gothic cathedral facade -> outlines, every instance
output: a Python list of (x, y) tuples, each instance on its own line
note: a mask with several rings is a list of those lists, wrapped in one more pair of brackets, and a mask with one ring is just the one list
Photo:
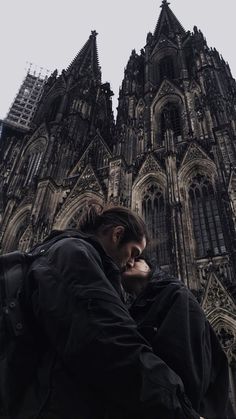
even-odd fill
[(62, 229), (75, 226), (85, 205), (91, 200), (128, 206), (143, 216), (148, 226), (151, 238), (150, 255), (156, 257), (161, 267), (182, 280), (196, 295), (218, 335), (229, 359), (232, 400), (236, 400), (236, 175), (236, 83), (231, 74), (229, 66), (215, 49), (209, 48), (201, 31), (194, 27), (193, 32), (186, 31), (173, 13), (167, 1), (163, 0), (160, 15), (154, 32), (147, 35), (146, 47), (138, 53), (133, 50), (127, 65), (119, 95), (117, 119), (115, 123), (112, 108), (112, 93), (109, 83), (102, 84), (96, 42), (96, 31), (92, 32), (88, 40), (68, 68), (58, 75), (56, 71), (51, 75), (44, 87), (44, 92), (29, 131), (25, 134), (3, 124), (0, 153), (0, 235), (2, 252), (18, 249), (26, 250), (49, 234), (52, 229)]

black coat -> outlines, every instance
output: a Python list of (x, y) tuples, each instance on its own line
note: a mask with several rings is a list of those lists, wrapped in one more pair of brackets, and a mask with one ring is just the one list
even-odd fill
[(151, 344), (155, 354), (165, 361), (182, 379), (188, 396), (194, 408), (201, 416), (208, 418), (223, 419), (227, 417), (225, 412), (228, 398), (229, 386), (227, 358), (214, 332), (198, 302), (192, 293), (179, 281), (171, 278), (161, 271), (157, 271), (145, 290), (139, 295), (130, 308), (130, 313), (137, 323), (139, 331)]
[(40, 358), (32, 382), (18, 413), (14, 418), (29, 419), (35, 418), (52, 419), (185, 419), (196, 419), (200, 417), (193, 411), (190, 403), (184, 392), (182, 381), (160, 358), (154, 355), (150, 346), (138, 332), (135, 323), (121, 299), (120, 277), (118, 268), (106, 254), (98, 242), (86, 236), (73, 233), (74, 237), (62, 238), (34, 262), (24, 292), (25, 299), (37, 322), (36, 329), (40, 351)]

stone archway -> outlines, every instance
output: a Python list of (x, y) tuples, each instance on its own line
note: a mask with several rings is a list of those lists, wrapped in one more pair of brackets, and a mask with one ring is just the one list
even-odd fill
[(31, 208), (30, 204), (19, 209), (18, 210), (10, 219), (2, 241), (2, 247), (4, 252), (8, 252), (10, 251), (17, 250), (19, 243), (20, 240), (22, 236), (27, 228), (29, 224), (30, 218)]
[(57, 215), (54, 224), (52, 228), (62, 230), (68, 227), (76, 228), (76, 223), (79, 219), (80, 214), (82, 209), (91, 201), (97, 202), (102, 205), (104, 204), (104, 197), (98, 194), (91, 192), (86, 192), (81, 195), (65, 203)]

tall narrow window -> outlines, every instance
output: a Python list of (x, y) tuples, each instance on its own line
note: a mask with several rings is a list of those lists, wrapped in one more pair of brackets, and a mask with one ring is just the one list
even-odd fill
[(56, 98), (55, 98), (53, 102), (52, 102), (48, 111), (47, 120), (48, 121), (54, 121), (57, 115), (57, 113), (59, 109), (61, 101), (61, 96), (60, 96)]
[(40, 167), (46, 144), (45, 139), (40, 139), (37, 143), (32, 145), (30, 149), (27, 152), (23, 165), (23, 172), (25, 176), (24, 186), (29, 186), (32, 182), (33, 178), (39, 173)]
[(142, 195), (142, 213), (146, 223), (150, 237), (151, 241), (150, 246), (150, 256), (155, 256), (160, 264), (161, 265), (169, 264), (168, 242), (166, 205), (164, 200), (163, 193), (157, 185), (152, 184), (147, 186)]
[(28, 166), (28, 170), (24, 185), (25, 186), (29, 185), (32, 181), (34, 176), (36, 176), (42, 159), (42, 152), (34, 152), (36, 153), (32, 153), (29, 157)]
[(161, 60), (159, 65), (160, 71), (160, 81), (162, 81), (165, 77), (171, 80), (175, 78), (175, 73), (173, 60), (172, 56), (168, 56), (166, 57), (165, 57)]
[(164, 142), (166, 129), (170, 128), (173, 130), (175, 138), (179, 141), (181, 140), (182, 129), (181, 128), (181, 120), (180, 113), (179, 109), (177, 105), (171, 103), (167, 103), (163, 109), (161, 115), (161, 140), (163, 144)]
[(192, 181), (189, 191), (193, 230), (196, 243), (196, 247), (197, 257), (205, 257), (211, 255), (218, 255), (226, 251), (220, 216), (215, 193), (209, 179), (205, 176), (197, 175)]

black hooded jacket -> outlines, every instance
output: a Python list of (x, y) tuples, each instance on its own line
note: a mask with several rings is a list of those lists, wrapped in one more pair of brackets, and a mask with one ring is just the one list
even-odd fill
[(130, 313), (138, 325), (138, 330), (150, 343), (155, 353), (173, 369), (181, 378), (184, 384), (186, 392), (194, 408), (203, 418), (226, 419), (226, 408), (229, 390), (228, 367), (227, 359), (217, 337), (195, 297), (184, 284), (160, 270), (156, 269), (151, 281), (133, 303), (130, 308)]
[(135, 323), (121, 299), (120, 277), (118, 268), (106, 254), (98, 242), (92, 238), (72, 231), (67, 231), (43, 254), (34, 261), (24, 292), (25, 300), (35, 319), (35, 325), (40, 356), (37, 367), (24, 400), (14, 415), (14, 419), (134, 419), (198, 419), (199, 417), (193, 410), (189, 401), (185, 394), (182, 381), (152, 350), (147, 341), (139, 334)]

